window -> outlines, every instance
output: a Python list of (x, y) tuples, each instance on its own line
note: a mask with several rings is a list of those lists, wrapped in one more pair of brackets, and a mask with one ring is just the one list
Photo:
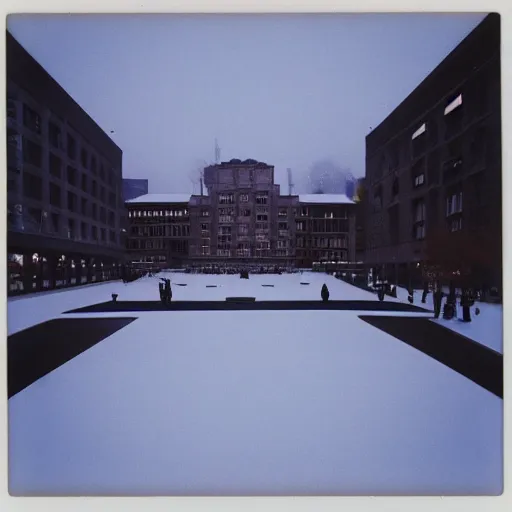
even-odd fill
[(92, 239), (96, 241), (98, 240), (98, 230), (97, 226), (92, 226), (91, 235), (92, 233)]
[(287, 209), (285, 208), (279, 208), (278, 215), (280, 217), (287, 217)]
[(445, 116), (449, 114), (454, 111), (462, 105), (462, 94), (459, 94), (456, 98), (449, 102), (444, 111)]
[(49, 131), (48, 133), (50, 145), (57, 149), (60, 149), (62, 145), (61, 136), (61, 132), (60, 127), (55, 124), (51, 122), (49, 124)]
[(251, 210), (249, 209), (242, 209), (241, 212), (241, 216), (244, 217), (250, 217), (251, 215)]
[(286, 249), (288, 244), (287, 245), (287, 240), (278, 240), (277, 243), (277, 248), (280, 249)]
[(50, 204), (57, 207), (61, 207), (61, 188), (57, 185), (53, 183), (50, 182)]
[(105, 202), (105, 198), (106, 194), (105, 189), (103, 186), (100, 186), (100, 200), (103, 202)]
[(426, 123), (423, 123), (413, 134), (412, 136), (412, 140), (416, 139), (418, 137), (426, 132)]
[(92, 170), (93, 174), (96, 174), (97, 170), (97, 161), (95, 156), (93, 155), (91, 155), (91, 172)]
[(81, 200), (81, 214), (83, 215), (87, 215), (87, 199), (82, 197)]
[(309, 208), (305, 207), (302, 207), (300, 211), (300, 216), (307, 217), (309, 214)]
[(268, 215), (263, 215), (261, 214), (256, 216), (256, 220), (259, 222), (268, 222)]
[(263, 232), (268, 232), (268, 224), (264, 223), (256, 223), (255, 228), (256, 226), (256, 231), (261, 231), (259, 232), (265, 231)]
[(422, 171), (422, 173), (416, 175), (414, 179), (414, 187), (418, 187), (424, 184), (425, 182), (425, 175)]
[(450, 225), (451, 232), (454, 232), (462, 230), (462, 217), (458, 217), (451, 220), (451, 224)]
[(82, 147), (81, 152), (81, 163), (83, 167), (87, 169), (88, 167), (88, 154), (86, 149)]
[(450, 139), (461, 131), (462, 127), (463, 116), (462, 99), (462, 95), (459, 95), (446, 106), (445, 111), (444, 119), (445, 123), (445, 139)]
[(248, 202), (249, 200), (249, 195), (247, 194), (240, 194), (239, 199), (239, 200), (241, 203)]
[(92, 218), (95, 220), (97, 220), (97, 205), (96, 203), (92, 203), (92, 211), (91, 209)]
[(67, 153), (68, 157), (74, 160), (76, 157), (76, 151), (77, 151), (75, 139), (69, 134), (67, 136)]
[(87, 192), (87, 184), (88, 178), (87, 180), (87, 176), (84, 172), (81, 177), (81, 188), (83, 192)]
[(115, 227), (115, 215), (113, 211), (109, 211), (108, 214), (108, 223), (111, 227)]
[(266, 205), (268, 202), (268, 193), (258, 193), (256, 196), (256, 203), (259, 205)]
[(305, 231), (305, 223), (303, 221), (300, 221), (296, 222), (296, 230), (300, 232), (303, 231)]
[(97, 196), (97, 183), (94, 179), (92, 182), (91, 190), (91, 194), (95, 197)]
[(201, 246), (201, 255), (205, 256), (209, 256), (210, 254), (210, 247), (208, 246)]
[(463, 195), (461, 190), (457, 192), (453, 193), (448, 196), (446, 202), (446, 217), (457, 213), (461, 213), (463, 204), (462, 205)]
[(413, 237), (417, 240), (421, 240), (425, 238), (425, 230), (426, 208), (425, 203), (422, 199), (417, 201), (413, 205)]
[(81, 237), (83, 240), (87, 240), (88, 238), (88, 227), (86, 223), (85, 222), (81, 222)]
[(104, 207), (100, 207), (100, 221), (105, 224), (106, 224), (106, 211)]
[(106, 232), (105, 228), (101, 228), (101, 241), (104, 242), (106, 241)]
[(37, 134), (41, 134), (41, 116), (27, 105), (25, 103), (23, 106), (23, 122), (24, 126), (28, 128)]
[(70, 185), (75, 186), (77, 185), (77, 171), (73, 167), (69, 166), (67, 168), (67, 181)]
[(68, 210), (72, 212), (76, 212), (77, 208), (77, 196), (72, 192), (68, 192), (67, 197), (68, 202), (67, 204)]
[(100, 178), (104, 183), (105, 181), (105, 169), (103, 165), (103, 163), (100, 167), (100, 170), (99, 174)]
[(116, 243), (116, 235), (115, 231), (111, 230), (109, 232), (109, 238), (111, 243)]
[(40, 145), (35, 143), (29, 139), (23, 137), (23, 158), (24, 162), (37, 167), (41, 167), (42, 161), (42, 149)]
[(42, 197), (42, 181), (40, 177), (34, 175), (24, 171), (23, 176), (23, 187), (24, 195), (32, 199), (41, 201)]
[(68, 219), (68, 238), (72, 239), (76, 238), (75, 223), (74, 219)]
[(50, 174), (58, 178), (61, 178), (61, 173), (62, 163), (61, 159), (52, 153), (50, 151), (49, 156), (49, 166)]
[(249, 225), (247, 224), (239, 224), (238, 227), (238, 234), (241, 236), (247, 236), (249, 233)]
[(60, 229), (60, 215), (57, 213), (52, 213), (51, 216), (51, 227), (53, 232), (55, 233), (59, 233)]
[(205, 209), (202, 209), (201, 212), (201, 217), (209, 217), (209, 210)]
[(227, 194), (219, 194), (219, 204), (232, 204), (234, 201), (234, 195), (231, 193)]
[(374, 202), (373, 200), (374, 206), (374, 210), (376, 211), (380, 211), (382, 207), (382, 186), (378, 185), (375, 190), (374, 193)]
[(399, 179), (396, 175), (394, 179), (393, 178), (392, 191), (392, 197), (395, 198), (398, 196), (399, 192)]
[(17, 116), (17, 107), (16, 103), (13, 99), (9, 98), (8, 97), (7, 110), (7, 114), (8, 118), (16, 120)]

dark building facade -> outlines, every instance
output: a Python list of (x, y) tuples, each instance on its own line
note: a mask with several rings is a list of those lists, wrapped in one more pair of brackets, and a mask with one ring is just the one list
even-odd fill
[(417, 283), (434, 269), (445, 278), (469, 279), (471, 284), (501, 287), (502, 271), (502, 224), (500, 38), (500, 18), (496, 13), (486, 17), (379, 126), (366, 137), (366, 238), (365, 263), (377, 268), (389, 278), (405, 283), (411, 278)]
[(189, 252), (190, 223), (189, 206), (190, 195), (178, 194), (149, 194), (127, 201), (128, 217), (129, 224), (128, 231), (127, 247), (130, 265), (139, 269), (162, 268), (179, 268), (187, 261)]
[(123, 195), (124, 201), (128, 201), (144, 195), (147, 195), (149, 191), (149, 179), (138, 179), (124, 178), (122, 183), (123, 189)]
[(150, 194), (126, 202), (130, 224), (128, 246), (129, 258), (134, 266), (167, 268), (177, 266), (227, 265), (241, 267), (270, 266), (311, 268), (316, 261), (355, 261), (355, 204), (342, 194), (281, 195), (279, 185), (274, 184), (274, 166), (252, 160), (234, 160), (207, 167), (203, 175), (207, 195)]
[(29, 292), (110, 279), (116, 276), (123, 258), (125, 245), (123, 220), (124, 204), (122, 193), (122, 151), (88, 115), (24, 49), (11, 35), (7, 33), (7, 155), (8, 279), (9, 293)]

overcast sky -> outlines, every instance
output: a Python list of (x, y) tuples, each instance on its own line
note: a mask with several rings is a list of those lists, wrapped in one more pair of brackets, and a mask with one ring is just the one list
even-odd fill
[(372, 127), (376, 127), (483, 18), (483, 14), (373, 14), (333, 15), (44, 15), (13, 15), (8, 18), (8, 28), (15, 37), (92, 117), (104, 129), (123, 150), (123, 173), (125, 177), (150, 179), (150, 192), (192, 192), (191, 178), (204, 161), (214, 160), (214, 139), (218, 137), (222, 160), (252, 158), (276, 165), (276, 182), (286, 184), (286, 167), (292, 168), (299, 192), (305, 192), (305, 175), (315, 161), (331, 159), (357, 176), (364, 175), (365, 137)]

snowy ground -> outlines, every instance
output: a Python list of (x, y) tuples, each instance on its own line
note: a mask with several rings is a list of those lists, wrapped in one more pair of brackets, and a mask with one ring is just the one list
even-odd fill
[[(445, 320), (441, 318), (431, 320), (458, 333), (503, 354), (503, 306), (500, 304), (492, 304), (480, 302), (475, 302), (474, 306), (470, 308), (472, 321), (469, 323), (464, 323), (456, 318), (449, 320)], [(414, 304), (428, 309), (433, 311), (433, 294), (429, 293), (426, 300), (426, 304), (421, 305), (422, 290), (416, 290), (414, 294)], [(397, 288), (397, 296), (402, 302), (407, 302), (408, 291), (403, 288)], [(460, 318), (462, 315), (462, 309), (457, 300), (457, 312)], [(479, 308), (481, 314), (475, 315), (476, 308)]]
[[(503, 480), (502, 455), (503, 401), (454, 371), (360, 320), (354, 311), (239, 311), (169, 313), (155, 312), (137, 313), (139, 319), (9, 399), (9, 492), (16, 494), (184, 494), (195, 495), (238, 494), (500, 494)], [(376, 300), (374, 295), (322, 274), (253, 276), (247, 281), (234, 276), (207, 276), (170, 274), (173, 283), (186, 282), (188, 287), (172, 287), (175, 300), (224, 300), (225, 296), (250, 295), (262, 299), (319, 299), (321, 285), (326, 281), (333, 299)], [(156, 278), (128, 284), (113, 283), (8, 301), (9, 334), (59, 315), (65, 310), (107, 300), (116, 292), (121, 300), (159, 298)], [(276, 284), (274, 288), (262, 288), (262, 283)], [(217, 284), (221, 287), (206, 289), (205, 284)]]
[[(307, 272), (303, 274), (263, 275), (251, 275), (249, 280), (240, 279), (238, 275), (207, 275), (176, 273), (163, 273), (151, 278), (147, 277), (131, 283), (125, 284), (119, 281), (71, 289), (65, 291), (35, 294), (29, 297), (11, 299), (8, 303), (8, 335), (57, 316), (66, 311), (93, 304), (111, 300), (111, 293), (119, 294), (118, 300), (159, 300), (158, 282), (160, 277), (167, 277), (171, 279), (173, 300), (216, 300), (223, 301), (230, 296), (250, 296), (260, 300), (320, 300), (321, 286), (326, 283), (330, 292), (330, 300), (376, 300), (375, 294), (359, 289), (325, 274)], [(274, 288), (261, 286), (264, 284), (274, 284)], [(185, 287), (177, 286), (177, 283), (187, 283)], [(300, 282), (309, 282), (309, 285), (301, 285)], [(210, 285), (216, 285), (216, 288), (206, 288)], [(393, 302), (398, 299), (388, 299)]]

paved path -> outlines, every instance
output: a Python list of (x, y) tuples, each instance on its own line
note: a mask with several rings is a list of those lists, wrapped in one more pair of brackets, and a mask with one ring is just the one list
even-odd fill
[(503, 399), (503, 356), (497, 352), (489, 348), (425, 318), (411, 317), (381, 316), (360, 316), (361, 319), (413, 347), (466, 377), (499, 397)]
[(252, 310), (339, 310), (368, 311), (403, 312), (430, 313), (426, 309), (416, 306), (399, 302), (354, 300), (335, 300), (326, 302), (302, 300), (298, 301), (266, 301), (244, 302), (210, 301), (179, 301), (171, 302), (170, 306), (165, 308), (160, 301), (119, 301), (115, 303), (110, 301), (68, 311), (65, 313), (96, 313), (166, 311), (234, 311), (239, 310), (243, 311)]
[(56, 319), (45, 322), (16, 333), (8, 337), (8, 398), (10, 398), (36, 381), (92, 347), (125, 326), (132, 322), (135, 318), (102, 318)]

